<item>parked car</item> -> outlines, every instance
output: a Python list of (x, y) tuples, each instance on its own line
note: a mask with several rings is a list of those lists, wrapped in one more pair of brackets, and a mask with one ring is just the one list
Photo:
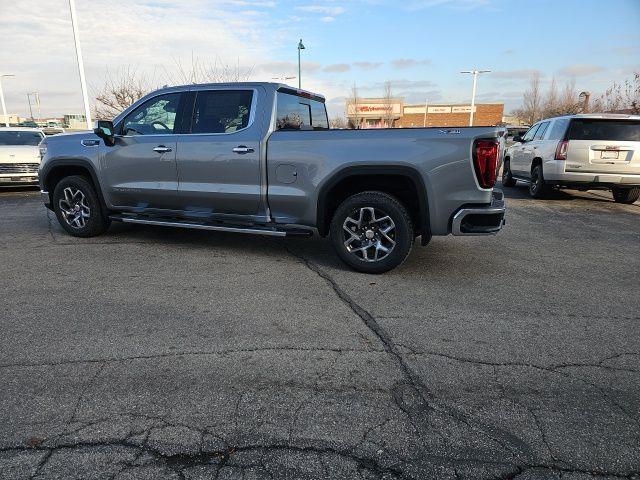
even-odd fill
[(38, 169), (40, 161), (40, 157), (38, 145), (44, 137), (43, 133), (40, 129), (24, 127), (0, 127), (0, 186), (34, 184), (38, 184)]
[(103, 233), (111, 221), (279, 236), (318, 234), (330, 237), (339, 257), (356, 270), (377, 274), (396, 267), (406, 259), (417, 236), (427, 245), (432, 235), (479, 235), (496, 233), (502, 228), (505, 208), (501, 192), (493, 190), (506, 131), (498, 127), (352, 130), (330, 130), (323, 96), (275, 83), (200, 84), (167, 88), (148, 94), (110, 122), (102, 120), (94, 131), (48, 137), (41, 144), (44, 155), (40, 171), (43, 202), (54, 211), (61, 225), (71, 235), (85, 237)]
[(583, 190), (592, 189), (610, 189), (616, 202), (631, 204), (640, 199), (640, 116), (613, 114), (582, 114), (546, 119), (534, 124), (523, 137), (515, 137), (516, 143), (506, 150), (502, 179), (503, 186), (512, 187), (520, 180), (528, 183), (531, 197), (542, 198), (550, 187), (565, 187)]

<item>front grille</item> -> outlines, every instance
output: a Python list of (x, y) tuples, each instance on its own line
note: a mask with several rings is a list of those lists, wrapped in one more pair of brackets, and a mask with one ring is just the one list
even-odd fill
[(36, 163), (13, 163), (11, 164), (0, 164), (0, 174), (26, 174), (37, 173), (39, 165)]

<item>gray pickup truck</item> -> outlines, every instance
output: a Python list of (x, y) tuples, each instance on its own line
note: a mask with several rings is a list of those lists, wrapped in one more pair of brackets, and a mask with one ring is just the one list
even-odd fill
[(41, 161), (39, 179), (44, 204), (54, 211), (62, 227), (72, 236), (89, 237), (105, 232), (111, 221), (277, 236), (318, 234), (329, 237), (339, 257), (354, 269), (372, 274), (388, 271), (405, 261), (417, 236), (425, 246), (433, 235), (477, 235), (498, 233), (504, 223), (504, 202), (501, 192), (493, 189), (504, 146), (505, 129), (495, 127), (352, 130), (330, 130), (323, 96), (272, 82), (194, 85), (166, 88), (148, 94), (111, 121), (99, 121), (95, 131), (60, 135), (44, 139), (40, 145)]

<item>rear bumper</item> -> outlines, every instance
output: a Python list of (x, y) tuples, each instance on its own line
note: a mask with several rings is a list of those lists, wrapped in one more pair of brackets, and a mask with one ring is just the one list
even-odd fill
[(571, 170), (567, 171), (568, 166), (566, 161), (549, 160), (544, 163), (543, 168), (545, 181), (549, 183), (562, 185), (565, 184), (590, 184), (594, 185), (601, 184), (604, 186), (609, 185), (614, 185), (635, 186), (640, 185), (640, 174), (636, 173), (627, 173), (623, 171), (614, 173), (600, 172), (579, 171)]
[(460, 209), (453, 215), (451, 225), (451, 233), (458, 236), (481, 235), (492, 235), (498, 233), (503, 227), (505, 222), (504, 218), (505, 208), (504, 196), (501, 190), (494, 190), (491, 204), (487, 205), (475, 205), (465, 206)]

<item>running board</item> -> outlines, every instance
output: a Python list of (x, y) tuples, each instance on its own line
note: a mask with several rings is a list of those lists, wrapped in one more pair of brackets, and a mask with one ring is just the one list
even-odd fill
[(116, 215), (108, 217), (112, 220), (129, 223), (160, 226), (179, 227), (204, 230), (230, 232), (234, 233), (255, 234), (282, 237), (286, 236), (288, 232), (267, 228), (234, 227), (228, 226), (210, 225), (204, 224), (175, 221), (155, 220)]

